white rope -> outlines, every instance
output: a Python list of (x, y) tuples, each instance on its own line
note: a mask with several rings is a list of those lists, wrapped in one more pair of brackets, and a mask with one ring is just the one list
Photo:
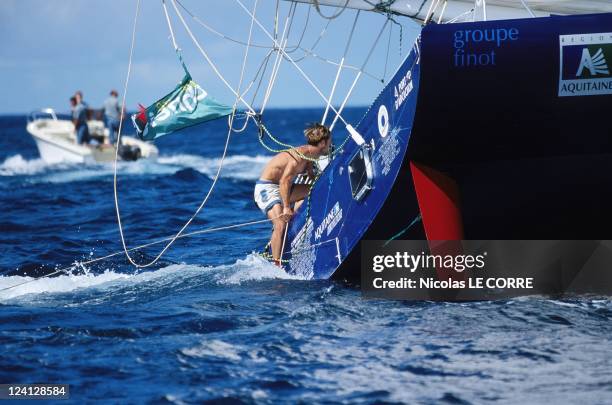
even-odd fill
[[(121, 139), (124, 117), (122, 116), (119, 124), (117, 142), (115, 153), (114, 168), (113, 183), (114, 199), (116, 215), (123, 249), (129, 261), (135, 264), (130, 257), (126, 245), (122, 227), (119, 205), (117, 187), (117, 167), (119, 147), (121, 144)], [(140, 0), (137, 0), (136, 10), (134, 19), (128, 65), (122, 100), (122, 107), (121, 112), (125, 111), (126, 98), (131, 70), (133, 54), (135, 42), (135, 38), (137, 23), (140, 7)]]
[(442, 22), (443, 16), (445, 12), (448, 2), (448, 0), (444, 0), (443, 8), (442, 9), (439, 16), (437, 23), (440, 24)]
[(349, 90), (345, 96), (341, 105), (332, 123), (329, 128), (331, 132), (332, 131), (336, 124), (340, 113), (342, 112), (350, 96), (362, 73), (360, 70), (353, 81)]
[[(234, 103), (232, 117), (232, 121), (229, 126), (231, 131), (234, 115), (235, 117), (235, 112), (238, 103), (241, 98), (242, 100), (242, 95), (240, 95), (240, 91), (242, 86), (247, 61), (251, 42), (254, 23), (253, 18), (250, 24), (249, 33), (241, 70), (239, 82), (237, 89), (236, 99)], [(258, 3), (258, 0), (255, 0), (253, 11), (253, 15), (255, 15)], [(248, 122), (248, 118), (246, 121)]]
[[(318, 37), (310, 48), (305, 48), (300, 45), (303, 39), (307, 23), (305, 26), (300, 39), (296, 45), (286, 45), (285, 48), (287, 53), (292, 53), (299, 49), (304, 53), (304, 55), (293, 59), (297, 63), (298, 63), (305, 59), (307, 56), (315, 58), (323, 62), (337, 67), (339, 63), (328, 59), (317, 54), (314, 50), (327, 31), (328, 27), (332, 20), (328, 20), (325, 26), (320, 32)], [(200, 18), (184, 6), (180, 1), (176, 0), (178, 4), (196, 23), (215, 35), (226, 40), (243, 46), (247, 46), (247, 43), (228, 36), (211, 27), (200, 19)], [(277, 49), (274, 45), (251, 44), (251, 47), (263, 48), (273, 50)], [(381, 81), (382, 79), (368, 72), (365, 71), (362, 73), (374, 80)], [(359, 71), (358, 67), (345, 63), (344, 68), (352, 70)], [(310, 12), (311, 7), (308, 7), (308, 12)], [(254, 103), (251, 100), (251, 105)]]
[(446, 24), (448, 24), (453, 23), (466, 16), (469, 14), (474, 12), (474, 9), (471, 9), (447, 21)]
[(486, 0), (482, 0), (482, 5), (484, 21), (487, 21), (487, 11)]
[(195, 37), (178, 9), (174, 0), (171, 0), (173, 7), (183, 26), (194, 43), (195, 45), (208, 63), (214, 72), (217, 76), (233, 94), (234, 96), (238, 97), (240, 102), (242, 102), (249, 111), (255, 113), (255, 111), (249, 103), (236, 91), (232, 87), (223, 76), (219, 71), (215, 64), (201, 46)]
[[(436, 4), (437, 0), (432, 0), (432, 1), (426, 14), (426, 16), (424, 20), (424, 24), (427, 24), (432, 16), (433, 16), (432, 9), (435, 11), (434, 5)], [(430, 15), (431, 13), (431, 17)]]
[(323, 126), (325, 123), (333, 97), (335, 93), (336, 88), (343, 66), (346, 57), (348, 53), (353, 36), (360, 13), (360, 9), (356, 13), (346, 46), (345, 47), (344, 52), (337, 70), (336, 74), (328, 100), (321, 123)]
[(249, 119), (252, 115), (249, 113), (247, 113), (244, 122), (243, 126), (239, 129), (234, 128), (233, 125), (233, 120), (232, 115), (228, 115), (228, 127), (235, 133), (243, 133), (246, 128), (248, 124), (249, 120)]
[[(61, 268), (51, 273), (0, 289), (0, 292), (8, 290), (26, 284), (36, 281), (43, 278), (47, 278), (75, 268), (77, 266), (83, 266), (108, 259), (120, 255), (124, 254), (124, 249), (110, 254), (85, 261), (81, 262), (77, 262), (67, 267)], [(212, 228), (205, 229), (182, 234), (178, 239), (190, 237), (197, 235), (244, 227), (273, 221), (281, 217), (281, 214), (278, 217), (271, 219), (256, 220), (252, 221)], [(172, 237), (166, 237), (168, 238), (161, 239), (128, 249), (128, 252), (138, 250), (168, 241), (172, 239)]]
[(176, 52), (179, 50), (174, 34), (167, 9), (166, 5), (165, 0), (162, 0), (162, 4), (165, 16), (169, 30), (173, 46)]
[[(236, 92), (236, 99), (234, 103), (223, 153), (218, 168), (211, 185), (204, 199), (191, 217), (185, 223), (172, 239), (166, 245), (154, 259), (148, 263), (144, 264), (136, 263), (130, 256), (125, 242), (124, 233), (122, 227), (118, 202), (117, 183), (117, 171), (118, 147), (116, 151), (114, 169), (114, 187), (115, 205), (122, 244), (126, 256), (130, 263), (138, 268), (143, 268), (148, 267), (156, 263), (198, 215), (206, 204), (212, 193), (219, 178), (227, 154), (229, 143), (231, 137), (233, 120), (238, 102), (241, 98), (240, 94)], [(132, 44), (130, 54), (128, 69), (124, 91), (124, 96), (122, 108), (125, 109), (125, 100), (129, 79), (135, 39), (136, 24), (139, 8), (140, 0), (138, 0), (138, 3), (132, 38)], [(249, 47), (246, 47), (245, 52), (238, 90), (239, 92), (242, 83)], [(251, 39), (253, 24), (251, 24), (251, 29), (249, 35), (249, 42)], [(120, 126), (118, 137), (119, 141), (121, 134), (121, 128)], [(256, 0), (253, 12), (255, 12), (257, 5)], [(173, 2), (176, 12), (178, 10)], [(167, 19), (170, 27), (170, 19)]]
[(530, 15), (530, 16), (535, 18), (536, 16), (531, 9), (526, 3), (525, 0), (520, 0), (525, 9), (527, 10)]
[[(295, 11), (294, 5), (297, 4), (293, 2), (287, 15), (281, 36), (281, 45), (277, 51), (277, 53), (268, 85), (262, 103), (259, 114), (262, 115), (266, 107), (270, 97), (273, 88), (277, 78), (281, 63), (283, 59), (282, 54), (289, 39), (286, 36), (289, 22), (293, 20), (292, 10)], [(250, 20), (253, 21), (254, 17)]]
[(330, 127), (330, 131), (332, 130), (340, 117), (340, 115), (344, 108), (358, 81), (361, 76), (364, 69), (372, 55), (390, 19), (387, 19), (383, 25), (376, 38), (358, 73), (355, 78), (340, 107), (336, 113), (335, 109), (334, 111), (336, 115)]
[(345, 57), (343, 56), (339, 64), (335, 77), (326, 106), (323, 116), (321, 120), (321, 125), (325, 125), (325, 123), (331, 104), (336, 88), (337, 84), (339, 80), (340, 74), (342, 70)]
[[(287, 60), (293, 64), (298, 71), (324, 101), (327, 103), (328, 99), (310, 78), (292, 58), (282, 49), (280, 47), (278, 43), (272, 36), (269, 32), (255, 17), (244, 5), (240, 0), (235, 0), (243, 9), (248, 14), (253, 18), (255, 22), (266, 35), (274, 42), (275, 46), (278, 46), (280, 50)], [(331, 108), (333, 112), (335, 112), (343, 123), (348, 126), (348, 122), (339, 114), (333, 106), (329, 108)]]

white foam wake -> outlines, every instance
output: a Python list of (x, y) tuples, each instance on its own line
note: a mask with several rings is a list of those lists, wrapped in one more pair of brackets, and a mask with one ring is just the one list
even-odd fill
[[(88, 164), (70, 163), (47, 164), (41, 158), (26, 160), (20, 155), (15, 155), (6, 159), (0, 166), (0, 176), (32, 176), (31, 182), (62, 183), (87, 180), (92, 178), (109, 177), (113, 175), (113, 163), (92, 163)], [(142, 160), (135, 162), (118, 162), (118, 172), (122, 175), (170, 175), (187, 168), (193, 169), (209, 177), (213, 177), (216, 173), (220, 162), (220, 158), (208, 158), (196, 155), (184, 154), (161, 156), (156, 159)], [(226, 157), (221, 175), (224, 178), (239, 180), (256, 180), (270, 157), (261, 155), (252, 156), (244, 155), (234, 155)]]
[(30, 295), (64, 293), (95, 288), (103, 291), (112, 288), (143, 285), (160, 284), (165, 285), (204, 275), (209, 276), (206, 281), (221, 285), (235, 285), (250, 281), (260, 281), (270, 279), (298, 279), (298, 277), (289, 275), (284, 271), (268, 262), (257, 254), (252, 253), (230, 265), (210, 266), (180, 264), (167, 266), (158, 270), (132, 274), (119, 273), (109, 270), (99, 274), (88, 273), (36, 279), (25, 276), (0, 276), (0, 302)]
[(40, 173), (45, 171), (52, 166), (46, 163), (40, 158), (28, 160), (24, 159), (20, 154), (14, 155), (6, 159), (0, 166), (0, 176), (32, 175)]

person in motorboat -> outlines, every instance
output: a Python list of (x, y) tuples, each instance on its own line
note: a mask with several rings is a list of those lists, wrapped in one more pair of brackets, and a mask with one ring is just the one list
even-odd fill
[(93, 119), (93, 110), (91, 110), (88, 103), (84, 100), (82, 91), (78, 90), (74, 93), (75, 98), (76, 96), (77, 104), (81, 104), (84, 106), (86, 113), (86, 119), (89, 120)]
[(83, 98), (83, 93), (81, 92), (83, 91), (77, 90), (74, 95), (77, 101), (77, 104), (82, 104), (87, 110), (88, 106), (88, 103), (85, 102)]
[(78, 102), (77, 97), (73, 96), (70, 99), (72, 110), (72, 121), (74, 125), (76, 134), (76, 143), (79, 145), (84, 144), (88, 144), (90, 139), (89, 132), (87, 124), (87, 110), (86, 106)]
[(322, 156), (329, 154), (331, 142), (331, 134), (329, 129), (323, 125), (316, 123), (305, 128), (304, 134), (307, 140), (307, 144), (278, 153), (265, 166), (254, 188), (254, 199), (256, 204), (260, 209), (273, 222), (273, 229), (270, 244), (274, 261), (280, 265), (284, 228), (294, 214), (291, 204), (296, 203), (296, 210), (309, 192), (309, 186), (301, 184), (294, 184), (294, 180), (298, 174), (306, 172), (313, 178), (313, 163), (311, 159), (317, 159)]
[(122, 116), (121, 109), (119, 105), (118, 96), (118, 92), (115, 90), (111, 90), (110, 95), (104, 102), (104, 119), (106, 128), (109, 130), (109, 140), (110, 144), (114, 145), (117, 139), (119, 124)]

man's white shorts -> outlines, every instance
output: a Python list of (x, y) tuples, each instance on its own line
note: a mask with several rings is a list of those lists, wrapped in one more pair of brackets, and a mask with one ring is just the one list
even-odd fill
[(282, 204), (280, 196), (280, 190), (279, 185), (273, 182), (265, 180), (257, 180), (254, 190), (254, 198), (255, 202), (259, 208), (266, 216), (268, 211), (277, 204)]

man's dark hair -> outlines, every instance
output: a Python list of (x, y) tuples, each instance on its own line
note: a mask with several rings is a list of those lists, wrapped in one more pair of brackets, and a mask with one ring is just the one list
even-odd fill
[(309, 145), (316, 146), (320, 141), (328, 139), (330, 136), (330, 130), (325, 126), (321, 124), (317, 123), (312, 123), (303, 131)]
[(76, 97), (72, 96), (71, 98), (70, 96), (70, 102), (76, 104), (77, 100), (76, 102)]

